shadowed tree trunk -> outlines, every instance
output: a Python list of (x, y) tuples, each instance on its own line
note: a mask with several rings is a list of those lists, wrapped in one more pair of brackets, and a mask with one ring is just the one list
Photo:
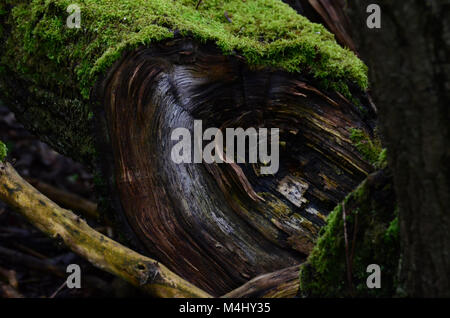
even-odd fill
[(372, 1), (349, 1), (349, 13), (358, 49), (363, 59), (369, 65), (373, 96), (379, 110), (380, 124), (394, 176), (394, 180), (400, 211), (400, 224), (402, 255), (400, 276), (402, 291), (410, 296), (445, 297), (450, 295), (450, 217), (448, 210), (450, 202), (449, 186), (450, 178), (449, 164), (450, 160), (450, 121), (449, 112), (450, 78), (449, 52), (450, 44), (450, 3), (446, 1), (403, 1), (382, 0), (376, 1), (381, 7), (381, 29), (368, 29), (366, 25), (366, 8)]
[[(298, 265), (304, 260), (314, 245), (318, 231), (329, 211), (372, 171), (372, 167), (352, 144), (350, 128), (355, 128), (372, 137), (375, 116), (365, 93), (351, 81), (346, 81), (350, 88), (346, 98), (336, 87), (328, 89), (311, 73), (329, 51), (321, 51), (319, 41), (313, 49), (313, 64), (300, 71), (289, 72), (281, 67), (254, 65), (238, 49), (225, 55), (212, 40), (203, 43), (194, 36), (170, 30), (172, 38), (123, 50), (96, 80), (88, 98), (78, 91), (70, 75), (63, 81), (58, 77), (37, 81), (30, 69), (45, 72), (45, 66), (33, 58), (27, 60), (27, 69), (17, 67), (15, 53), (4, 54), (1, 81), (1, 96), (26, 126), (59, 151), (87, 164), (105, 181), (98, 186), (108, 209), (107, 217), (114, 219), (124, 241), (135, 249), (153, 257), (190, 282), (214, 295), (222, 295), (259, 275)], [(194, 132), (194, 120), (202, 119), (204, 128), (253, 127), (280, 128), (280, 169), (275, 175), (260, 175), (261, 164), (176, 164), (171, 159), (171, 148), (178, 142), (170, 140), (173, 129), (182, 127)], [(69, 61), (68, 73), (81, 65), (73, 53), (60, 60), (51, 58), (52, 46), (45, 41), (54, 34), (49, 31), (38, 45), (38, 54), (43, 54), (50, 70)], [(28, 34), (11, 21), (19, 15), (17, 7), (5, 27), (8, 50), (14, 41), (26, 41)], [(33, 14), (32, 34), (48, 27), (45, 23), (48, 13), (59, 14), (64, 1), (56, 1), (55, 7), (41, 7), (43, 20)], [(298, 19), (296, 14), (278, 1), (266, 0), (271, 5), (286, 11), (291, 19)], [(238, 10), (233, 16), (230, 11), (225, 24), (239, 21)], [(287, 56), (303, 47), (285, 47)], [(251, 5), (252, 1), (239, 2), (239, 6)], [(72, 45), (74, 40), (69, 38), (64, 45)], [(321, 27), (315, 34), (326, 34)], [(292, 270), (285, 276), (292, 280)], [(261, 56), (266, 48), (260, 46)]]

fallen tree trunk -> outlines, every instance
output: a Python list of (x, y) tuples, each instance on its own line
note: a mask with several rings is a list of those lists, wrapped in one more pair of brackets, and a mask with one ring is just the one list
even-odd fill
[[(365, 68), (353, 54), (339, 47), (323, 27), (311, 24), (278, 0), (265, 0), (256, 6), (254, 1), (232, 1), (224, 8), (214, 3), (211, 7), (194, 9), (192, 5), (168, 4), (176, 11), (164, 12), (159, 1), (137, 2), (125, 10), (118, 3), (85, 5), (84, 10), (85, 32), (65, 28), (65, 1), (55, 1), (42, 5), (19, 4), (5, 7), (9, 15), (1, 18), (5, 28), (2, 62), (1, 96), (26, 126), (59, 151), (91, 166), (102, 181), (98, 183), (106, 216), (114, 221), (129, 246), (162, 262), (179, 275), (213, 295), (225, 294), (254, 277), (301, 263), (312, 249), (319, 229), (329, 211), (373, 169), (351, 140), (351, 129), (357, 129), (364, 135), (373, 137), (374, 115), (364, 92)], [(176, 164), (171, 159), (173, 129), (183, 127), (192, 132), (197, 119), (206, 127), (270, 127), (280, 128), (280, 169), (275, 175), (260, 175), (260, 164)], [(273, 26), (259, 26), (266, 18), (279, 23), (290, 22), (274, 34)], [(98, 20), (104, 11), (112, 15), (100, 31)], [(181, 9), (195, 17), (202, 30), (188, 18), (176, 14)], [(208, 23), (212, 14), (222, 33)], [(250, 20), (259, 27), (255, 31)], [(140, 12), (138, 18), (131, 12)]]

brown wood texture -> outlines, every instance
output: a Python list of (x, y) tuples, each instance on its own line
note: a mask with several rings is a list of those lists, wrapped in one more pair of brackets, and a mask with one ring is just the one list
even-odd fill
[(226, 298), (292, 298), (297, 296), (299, 288), (299, 271), (301, 265), (297, 265), (271, 273), (261, 275), (251, 280), (242, 286), (232, 291), (224, 296)]
[[(97, 115), (103, 173), (110, 182), (111, 196), (116, 196), (115, 209), (125, 217), (121, 219), (138, 238), (145, 250), (180, 275), (214, 295), (222, 295), (257, 276), (301, 263), (314, 245), (316, 235), (328, 212), (371, 171), (371, 166), (363, 160), (350, 141), (349, 128), (358, 128), (371, 135), (374, 113), (364, 113), (339, 94), (320, 91), (312, 82), (301, 76), (270, 69), (251, 69), (238, 57), (226, 57), (211, 45), (201, 45), (189, 39), (177, 39), (127, 53), (98, 84), (93, 98), (99, 105)], [(203, 128), (254, 127), (280, 128), (280, 139), (284, 146), (280, 150), (280, 170), (275, 176), (260, 176), (257, 164), (176, 164), (171, 160), (170, 151), (175, 142), (170, 139), (172, 129), (182, 127), (193, 130), (194, 119), (203, 119)], [(368, 103), (364, 94), (355, 92), (364, 103)]]

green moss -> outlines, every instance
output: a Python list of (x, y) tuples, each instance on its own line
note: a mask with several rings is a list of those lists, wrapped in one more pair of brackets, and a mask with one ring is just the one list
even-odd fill
[[(183, 36), (190, 36), (202, 42), (212, 41), (226, 54), (241, 54), (252, 66), (268, 66), (283, 69), (290, 72), (301, 72), (313, 77), (326, 88), (338, 89), (347, 93), (349, 83), (366, 90), (368, 83), (366, 66), (350, 51), (339, 46), (332, 35), (322, 25), (311, 23), (280, 0), (206, 0), (196, 9), (197, 0), (83, 0), (77, 1), (81, 8), (81, 29), (69, 29), (64, 24), (69, 14), (65, 11), (73, 0), (0, 0), (0, 8), (8, 8), (7, 24), (11, 30), (1, 62), (10, 66), (14, 65), (15, 70), (34, 82), (45, 85), (49, 88), (57, 87), (67, 92), (80, 93), (88, 99), (90, 90), (97, 77), (121, 56), (122, 51), (174, 37), (175, 29)], [(231, 21), (226, 18), (225, 11)]]
[[(391, 180), (383, 171), (372, 175), (345, 199), (343, 204), (339, 204), (328, 217), (327, 225), (321, 229), (317, 243), (300, 272), (300, 288), (302, 296), (313, 297), (344, 297), (348, 296), (365, 297), (392, 297), (396, 290), (396, 278), (399, 256), (399, 235), (397, 213), (395, 205), (395, 198), (391, 184)], [(357, 222), (352, 274), (353, 293), (348, 285), (344, 232), (343, 209), (345, 205), (346, 221), (350, 251), (352, 246), (354, 229)], [(366, 270), (369, 264), (378, 264), (381, 269), (381, 289), (369, 289), (366, 285), (368, 274)]]
[(385, 167), (387, 163), (387, 150), (382, 148), (381, 142), (376, 133), (374, 139), (369, 136), (360, 129), (350, 128), (350, 138), (354, 145), (363, 157), (366, 160), (372, 164), (376, 168), (380, 169)]
[(387, 167), (388, 162), (387, 161), (387, 149), (385, 148), (384, 147), (380, 153), (379, 152), (378, 158), (376, 164), (375, 163), (376, 168), (382, 169), (386, 167)]
[[(399, 232), (400, 234), (399, 226), (398, 217), (394, 217), (396, 218), (390, 223), (388, 228), (385, 233), (385, 237), (384, 239), (386, 243), (387, 244), (391, 244), (399, 241)], [(396, 215), (398, 215), (398, 211), (396, 211)]]
[(6, 159), (8, 151), (7, 147), (1, 140), (0, 142), (0, 161), (2, 161), (2, 162)]

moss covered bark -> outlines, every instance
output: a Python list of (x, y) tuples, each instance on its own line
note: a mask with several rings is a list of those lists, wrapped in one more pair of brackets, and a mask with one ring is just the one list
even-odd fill
[[(300, 291), (303, 296), (312, 297), (391, 297), (395, 295), (399, 260), (399, 233), (394, 193), (391, 178), (385, 169), (369, 176), (365, 181), (340, 204), (334, 210), (329, 216), (327, 225), (321, 229), (320, 236), (316, 245), (300, 273)], [(366, 272), (369, 264), (378, 264), (381, 269), (381, 289), (369, 289), (366, 284), (367, 277), (371, 274)], [(348, 246), (348, 255), (346, 251), (346, 246), (344, 234), (344, 221), (347, 229)], [(351, 279), (348, 279), (349, 264), (351, 271)], [(345, 221), (343, 217), (344, 208), (346, 216)], [(347, 263), (347, 255), (351, 258)]]
[(81, 29), (70, 29), (66, 27), (67, 7), (74, 2), (70, 0), (34, 1), (0, 0), (3, 27), (12, 31), (10, 36), (6, 38), (1, 64), (14, 70), (36, 83), (74, 94), (81, 93), (84, 98), (88, 97), (97, 76), (111, 66), (121, 55), (123, 51), (174, 37), (178, 34), (192, 37), (203, 42), (212, 41), (226, 54), (242, 55), (250, 65), (280, 68), (292, 72), (301, 72), (310, 74), (325, 86), (346, 92), (349, 85), (356, 85), (363, 89), (367, 87), (366, 67), (352, 52), (339, 46), (332, 35), (321, 25), (312, 23), (279, 0), (212, 0), (204, 1), (196, 10), (197, 0), (168, 1), (164, 0), (110, 0), (106, 1), (88, 0), (77, 1), (81, 9)]
[(374, 168), (379, 169), (385, 168), (387, 163), (386, 155), (387, 153), (387, 149), (382, 147), (382, 143), (378, 135), (377, 129), (375, 129), (374, 135), (375, 136), (371, 137), (366, 133), (360, 129), (354, 128), (350, 128), (350, 138), (352, 142), (362, 156), (366, 160), (372, 164)]
[(90, 166), (96, 159), (91, 120), (94, 106), (89, 98), (94, 84), (105, 71), (127, 51), (180, 37), (194, 38), (197, 42), (207, 42), (219, 48), (223, 54), (236, 56), (255, 68), (267, 67), (292, 72), (298, 72), (325, 88), (339, 91), (349, 97), (351, 88), (362, 89), (367, 88), (367, 68), (352, 52), (339, 46), (332, 35), (321, 25), (312, 23), (279, 0), (233, 0), (229, 1), (215, 0), (203, 1), (197, 9), (197, 0), (166, 1), (162, 0), (109, 0), (105, 1), (89, 0), (78, 1), (81, 11), (81, 29), (70, 29), (65, 25), (69, 14), (66, 9), (74, 2), (70, 0), (0, 0), (0, 96), (15, 112), (20, 121), (58, 151)]

